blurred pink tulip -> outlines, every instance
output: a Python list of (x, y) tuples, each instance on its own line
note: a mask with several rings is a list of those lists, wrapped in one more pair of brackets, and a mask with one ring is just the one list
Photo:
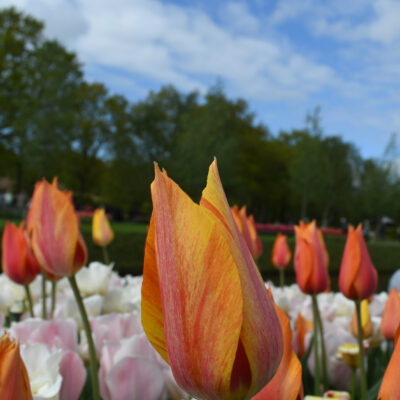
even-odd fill
[(86, 379), (86, 371), (82, 360), (78, 354), (72, 351), (66, 351), (64, 354), (60, 364), (60, 373), (63, 378), (62, 385), (60, 391), (60, 400), (78, 400), (80, 396), (84, 386)]
[(144, 333), (118, 341), (109, 341), (104, 344), (102, 353), (99, 373), (100, 389), (101, 396), (105, 400), (139, 400), (143, 399), (150, 400), (158, 400), (168, 391), (172, 398), (176, 398), (176, 394), (180, 392), (179, 399), (186, 398), (182, 391), (178, 388), (173, 378), (169, 367), (152, 347)]
[(43, 343), (50, 347), (65, 350), (77, 351), (78, 347), (77, 339), (78, 339), (77, 327), (75, 321), (71, 319), (61, 320), (44, 320), (37, 318), (30, 318), (20, 322), (12, 324), (10, 332), (13, 337), (17, 338), (20, 342), (29, 344), (36, 343)]
[(106, 341), (118, 341), (124, 338), (128, 338), (132, 336), (143, 332), (140, 317), (137, 313), (123, 314), (112, 313), (93, 318), (90, 319), (96, 350), (100, 359), (103, 346)]

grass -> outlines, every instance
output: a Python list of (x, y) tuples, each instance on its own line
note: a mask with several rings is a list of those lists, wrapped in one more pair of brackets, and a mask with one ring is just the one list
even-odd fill
[[(142, 273), (145, 240), (147, 228), (146, 224), (119, 222), (113, 222), (112, 225), (115, 235), (114, 241), (109, 246), (110, 259), (115, 262), (115, 270), (122, 275), (128, 274), (137, 275)], [(367, 243), (368, 248), (374, 265), (378, 271), (379, 290), (386, 290), (389, 278), (400, 266), (400, 241), (376, 241)], [(325, 236), (325, 240), (330, 260), (329, 268), (332, 290), (337, 291), (338, 287), (337, 282), (345, 241), (344, 237)], [(275, 237), (274, 235), (261, 235), (264, 251), (257, 264), (264, 279), (278, 283), (279, 279), (278, 272), (271, 264), (270, 257)], [(91, 237), (91, 222), (83, 219), (81, 227), (88, 249), (89, 261), (103, 260), (102, 249), (93, 244)], [(293, 264), (285, 272), (285, 283), (294, 283), (295, 279)], [(294, 249), (294, 238), (290, 236), (288, 241), (293, 255)], [(0, 219), (0, 230), (4, 229), (5, 219)], [(18, 223), (15, 219), (13, 222)]]

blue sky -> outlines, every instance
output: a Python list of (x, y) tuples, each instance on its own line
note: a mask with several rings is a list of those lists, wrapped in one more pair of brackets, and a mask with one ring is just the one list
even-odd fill
[(196, 89), (203, 93), (219, 79), (223, 81), (226, 93), (232, 98), (241, 97), (247, 100), (258, 121), (267, 125), (272, 133), (304, 126), (305, 114), (317, 105), (321, 106), (323, 130), (327, 134), (341, 134), (344, 139), (355, 143), (364, 157), (380, 157), (392, 133), (400, 130), (400, 2), (396, 0), (337, 0), (333, 2), (312, 0), (239, 1), (155, 0), (2, 0), (2, 5), (13, 5), (46, 21), (46, 34), (61, 41), (71, 50), (76, 51), (84, 66), (87, 79), (101, 81), (113, 92), (122, 93), (132, 100), (143, 99), (150, 89), (157, 90), (163, 85), (171, 83), (184, 92)]

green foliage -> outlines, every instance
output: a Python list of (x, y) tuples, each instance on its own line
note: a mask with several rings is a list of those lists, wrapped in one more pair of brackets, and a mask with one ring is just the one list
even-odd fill
[(346, 142), (339, 136), (324, 136), (321, 121), (321, 112), (318, 107), (306, 117), (305, 127), (273, 136), (266, 127), (257, 123), (244, 99), (231, 100), (226, 95), (221, 84), (215, 84), (203, 97), (196, 92), (182, 93), (172, 86), (166, 86), (133, 104), (121, 95), (110, 95), (103, 83), (85, 83), (80, 64), (75, 54), (68, 51), (58, 42), (44, 38), (42, 23), (12, 8), (0, 10), (0, 177), (9, 177), (14, 183), (14, 192), (30, 194), (37, 179), (58, 177), (63, 187), (74, 192), (76, 206), (105, 205), (124, 218), (140, 215), (145, 219), (149, 217), (151, 206), (149, 185), (153, 178), (153, 162), (158, 162), (193, 199), (198, 200), (205, 185), (208, 167), (214, 156), (218, 159), (219, 171), (230, 204), (246, 205), (257, 221), (297, 222), (301, 218), (317, 219), (320, 224), (338, 225), (342, 216), (355, 223), (370, 218), (375, 230), (382, 215), (400, 220), (400, 179), (396, 162), (396, 141), (393, 135), (382, 161), (362, 159), (352, 144)]

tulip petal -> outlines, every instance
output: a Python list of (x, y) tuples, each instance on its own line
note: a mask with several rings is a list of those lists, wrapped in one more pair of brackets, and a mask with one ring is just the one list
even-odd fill
[(302, 369), (301, 364), (294, 351), (292, 345), (292, 333), (289, 319), (283, 311), (277, 306), (275, 306), (281, 322), (284, 339), (284, 353), (278, 369), (272, 380), (251, 400), (267, 400), (271, 399), (288, 400), (296, 400), (302, 398), (303, 391), (302, 378)]
[(385, 400), (400, 399), (400, 383), (399, 379), (400, 357), (400, 343), (397, 342), (390, 360), (384, 375), (378, 396), (378, 400)]
[(149, 340), (153, 346), (166, 362), (169, 362), (165, 339), (164, 328), (164, 320), (162, 308), (161, 296), (155, 249), (155, 238), (154, 215), (152, 215), (146, 240), (143, 273), (142, 291), (141, 298), (141, 308), (142, 324)]
[(274, 307), (273, 303), (265, 289), (264, 283), (255, 264), (247, 246), (236, 226), (219, 177), (216, 160), (210, 166), (206, 187), (203, 192), (201, 203), (202, 208), (208, 208), (222, 223), (225, 228), (225, 234), (238, 270), (242, 287), (243, 305), (243, 322), (240, 337), (246, 361), (241, 365), (248, 365), (251, 373), (251, 385), (246, 395), (250, 396), (256, 393), (271, 379), (279, 365), (282, 356), (283, 340), (279, 319)]
[(60, 400), (78, 400), (82, 392), (86, 379), (86, 371), (82, 360), (76, 352), (70, 351), (64, 352), (64, 354), (60, 364), (60, 373), (63, 378), (61, 387), (60, 392)]
[[(151, 188), (154, 208), (153, 213), (155, 228), (155, 245), (157, 257), (157, 268), (162, 307), (164, 318), (164, 331), (169, 360), (175, 378), (178, 384), (193, 396), (212, 399), (224, 399), (229, 390), (231, 374), (238, 345), (243, 313), (241, 286), (236, 266), (220, 223), (208, 210), (195, 204), (165, 173), (161, 173), (156, 165), (156, 176)], [(155, 268), (147, 270), (147, 279), (151, 271), (155, 275)], [(198, 393), (197, 388), (201, 388), (202, 392)], [(145, 324), (145, 332), (149, 331)]]

